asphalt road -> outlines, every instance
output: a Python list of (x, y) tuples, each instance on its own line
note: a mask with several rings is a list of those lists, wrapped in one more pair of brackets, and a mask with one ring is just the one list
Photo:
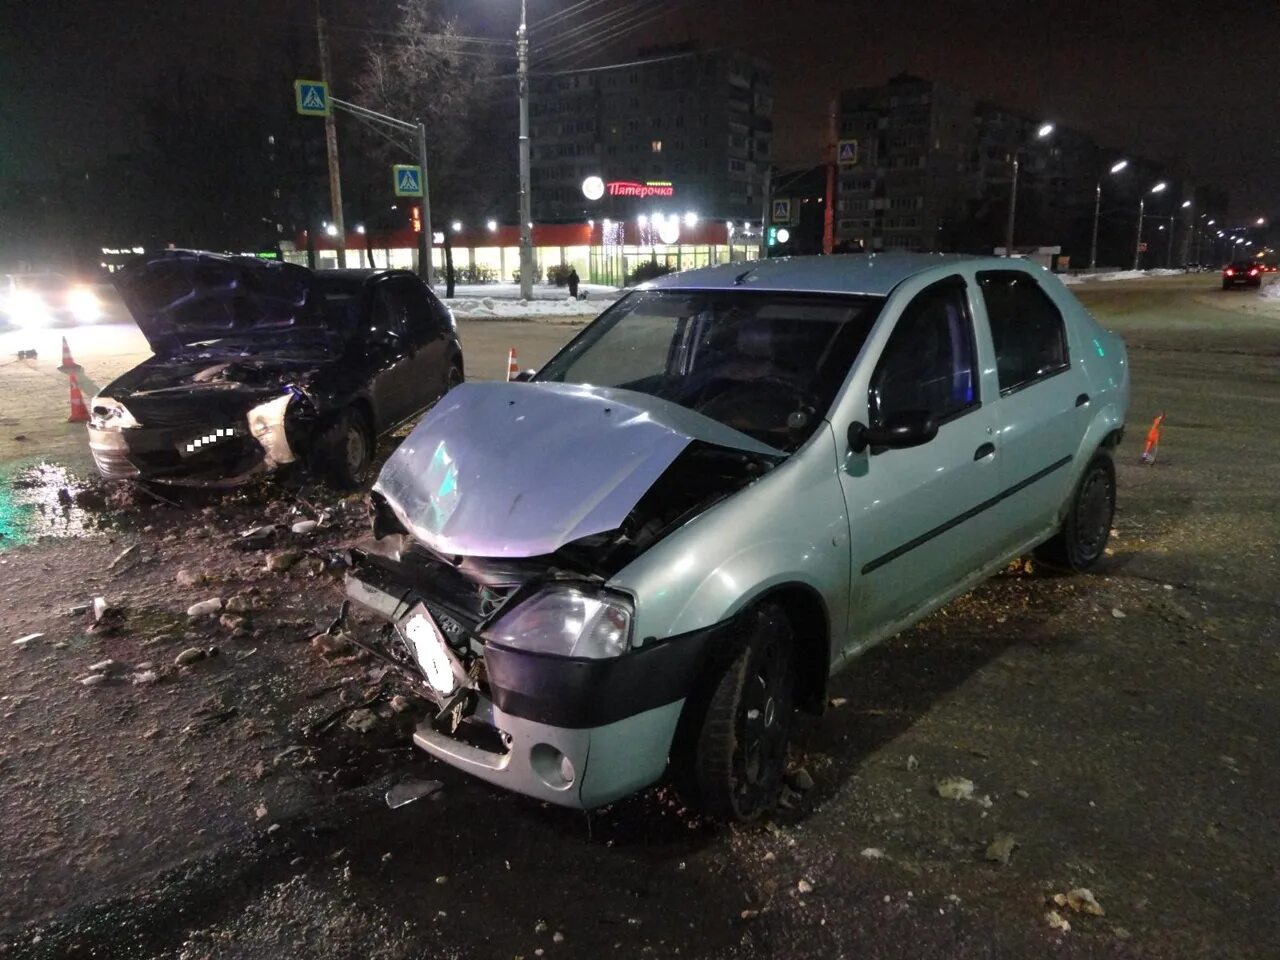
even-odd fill
[[(1280, 954), (1280, 851), (1274, 733), (1280, 723), (1279, 452), (1273, 423), (1280, 412), (1280, 312), (1246, 291), (1221, 292), (1213, 275), (1077, 287), (1089, 308), (1128, 339), (1134, 379), (1132, 416), (1120, 455), (1117, 530), (1103, 571), (1083, 578), (1012, 569), (860, 661), (833, 683), (827, 716), (802, 726), (792, 759), (815, 783), (764, 825), (729, 829), (699, 821), (664, 787), (586, 817), (496, 792), (404, 748), (411, 716), (375, 698), (372, 732), (308, 726), (379, 691), (366, 663), (324, 656), (304, 642), (331, 617), (339, 591), (320, 560), (364, 531), (357, 506), (317, 537), (296, 542), (310, 556), (287, 574), (265, 574), (261, 555), (229, 549), (238, 532), (266, 518), (285, 521), (333, 505), (306, 489), (272, 488), (182, 509), (126, 498), (66, 503), (51, 494), (63, 473), (24, 474), (24, 492), (52, 519), (48, 538), (0, 554), (0, 636), (46, 633), (28, 649), (0, 645), (0, 955), (60, 957), (913, 957), (1273, 957)], [(533, 366), (574, 328), (492, 322), (462, 328), (472, 375), (498, 375), (511, 345)], [(189, 602), (238, 592), (255, 598), (249, 625), (186, 620)], [(120, 631), (94, 635), (67, 608), (99, 593), (127, 608)], [(440, 779), (441, 792), (393, 812), (380, 801), (386, 786), (410, 777)], [(95, 377), (128, 360), (124, 340), (105, 337), (80, 360)], [(1168, 415), (1156, 466), (1138, 466), (1142, 434), (1158, 411)], [(976, 801), (943, 799), (935, 783), (956, 775), (974, 781)], [(1105, 915), (1076, 912), (1051, 898), (1088, 887)], [(77, 683), (104, 657), (131, 668), (94, 687)], [(218, 645), (218, 656), (191, 667), (170, 666), (182, 647)], [(129, 682), (143, 659), (158, 664), (155, 686)], [(990, 843), (1012, 837), (1008, 864), (986, 859)], [(1050, 926), (1049, 910), (1070, 923), (1069, 933)], [(211, 578), (196, 587), (179, 570)]]

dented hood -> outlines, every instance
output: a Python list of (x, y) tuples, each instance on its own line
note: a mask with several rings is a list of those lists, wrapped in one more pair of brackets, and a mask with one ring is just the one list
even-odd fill
[(778, 457), (780, 452), (733, 429), (674, 404), (631, 391), (549, 383), (470, 383), (455, 388), (429, 413), (388, 460), (374, 488), (414, 538), (443, 554), (488, 557), (532, 557), (546, 555), (577, 539), (618, 528), (644, 494), (692, 440)]
[(311, 270), (290, 263), (183, 250), (169, 250), (137, 257), (119, 270), (112, 278), (124, 303), (156, 355), (172, 354), (187, 345), (265, 331), (316, 330), (324, 328), (322, 298)]

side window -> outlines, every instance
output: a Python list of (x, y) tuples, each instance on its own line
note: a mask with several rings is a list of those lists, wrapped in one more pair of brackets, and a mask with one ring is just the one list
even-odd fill
[(378, 330), (389, 332), (403, 338), (408, 336), (409, 332), (406, 319), (407, 310), (404, 302), (393, 280), (383, 280), (375, 285), (373, 290), (370, 320), (371, 326)]
[(990, 271), (977, 274), (989, 320), (996, 357), (1000, 389), (1003, 394), (1067, 368), (1070, 364), (1063, 316), (1032, 276), (1016, 271)]
[(965, 284), (958, 278), (951, 278), (926, 289), (910, 302), (898, 320), (879, 360), (871, 381), (869, 404), (871, 421), (881, 423), (891, 415), (911, 411), (928, 411), (939, 423), (976, 405), (978, 401), (973, 325), (968, 308)]

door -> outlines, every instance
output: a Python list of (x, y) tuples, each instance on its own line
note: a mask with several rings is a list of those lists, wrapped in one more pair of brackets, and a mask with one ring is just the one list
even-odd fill
[(1002, 546), (1007, 550), (1017, 549), (1055, 522), (1056, 514), (1068, 496), (1075, 471), (1073, 462), (1090, 415), (1087, 380), (1081, 365), (1072, 363), (1068, 333), (1060, 310), (1030, 273), (1017, 270), (978, 271), (977, 281), (995, 355), (999, 394), (993, 403), (1000, 446), (1000, 483), (1001, 501), (995, 513), (1002, 530)]
[(444, 325), (427, 292), (412, 277), (392, 276), (377, 283), (374, 288), (371, 310), (371, 348), (381, 369), (375, 378), (374, 393), (379, 415), (378, 431), (382, 432), (418, 413), (443, 391), (447, 372), (446, 341)]
[(996, 492), (998, 472), (992, 414), (982, 401), (974, 322), (965, 281), (957, 275), (922, 289), (903, 309), (876, 360), (866, 388), (866, 421), (873, 426), (892, 413), (927, 410), (939, 425), (936, 437), (921, 446), (905, 449), (866, 449), (860, 453), (848, 452), (841, 475), (851, 522), (851, 650), (873, 641), (949, 589), (991, 555), (993, 542), (982, 515)]

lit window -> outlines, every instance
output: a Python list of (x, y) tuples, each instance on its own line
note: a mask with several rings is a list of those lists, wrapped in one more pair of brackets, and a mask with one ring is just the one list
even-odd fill
[(663, 140), (653, 140), (651, 143), (651, 152), (656, 153), (661, 153), (663, 148)]

